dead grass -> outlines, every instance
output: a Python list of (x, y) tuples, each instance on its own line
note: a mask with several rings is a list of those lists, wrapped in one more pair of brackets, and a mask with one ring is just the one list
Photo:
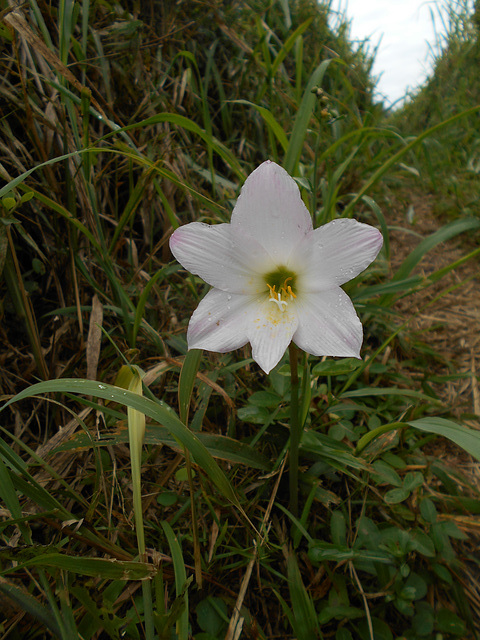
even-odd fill
[[(414, 316), (410, 324), (410, 329), (416, 337), (439, 356), (434, 365), (434, 373), (438, 376), (448, 376), (467, 373), (467, 377), (446, 380), (442, 383), (435, 384), (435, 391), (456, 416), (471, 414), (472, 418), (467, 421), (472, 426), (479, 426), (480, 416), (480, 397), (478, 376), (480, 371), (480, 269), (478, 260), (474, 259), (449, 272), (442, 280), (426, 289), (397, 301), (396, 310), (405, 319)], [(393, 197), (393, 207), (387, 213), (388, 222), (391, 226), (392, 270), (395, 271), (421, 240), (439, 229), (443, 223), (434, 213), (435, 196), (418, 190)], [(476, 247), (474, 239), (463, 236), (439, 245), (427, 254), (415, 272), (427, 277), (436, 271), (458, 260)], [(414, 219), (409, 223), (409, 209)], [(446, 290), (444, 295), (437, 297)]]

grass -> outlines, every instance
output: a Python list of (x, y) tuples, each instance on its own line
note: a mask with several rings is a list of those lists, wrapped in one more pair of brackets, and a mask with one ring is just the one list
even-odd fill
[[(0, 629), (2, 638), (299, 638), (372, 639), (475, 638), (479, 629), (475, 519), (480, 506), (470, 455), (480, 459), (477, 431), (466, 426), (479, 417), (457, 413), (434, 392), (439, 355), (424, 347), (397, 305), (436, 286), (436, 299), (448, 293), (445, 279), (460, 261), (422, 274), (418, 267), (442, 243), (479, 232), (473, 192), (457, 207), (444, 205), (452, 219), (427, 236), (395, 267), (386, 204), (389, 192), (405, 193), (415, 172), (421, 172), (423, 188), (437, 187), (439, 203), (459, 157), (437, 166), (427, 152), (437, 144), (449, 149), (458, 130), (473, 140), (477, 112), (474, 75), (468, 91), (451, 91), (443, 107), (431, 84), (392, 120), (372, 98), (371, 60), (365, 48), (353, 50), (346, 27), (328, 28), (329, 7), (306, 1), (173, 3), (59, 2), (58, 8), (30, 0), (16, 10), (3, 12), (0, 34), (4, 44), (0, 160), (2, 219), (0, 249), (2, 314), (0, 480)], [(268, 377), (260, 373), (247, 348), (227, 355), (187, 351), (185, 332), (188, 319), (207, 287), (172, 260), (167, 241), (174, 228), (191, 221), (226, 222), (247, 173), (268, 157), (285, 166), (296, 179), (316, 225), (351, 214), (382, 229), (385, 247), (375, 265), (346, 286), (366, 329), (362, 360), (299, 357), (299, 406), (304, 432), (300, 448), (299, 513), (291, 513), (288, 498), (289, 409), (292, 387), (286, 358)], [(477, 42), (463, 35), (465, 48), (452, 49), (453, 33), (435, 75), (441, 87), (455, 61), (473, 74), (472, 58)], [(479, 251), (465, 247), (461, 263), (475, 260)], [(145, 419), (144, 448), (131, 438), (134, 426), (141, 435)], [(431, 120), (419, 121), (428, 103)], [(411, 377), (412, 361), (421, 374)]]
[(478, 129), (478, 110), (473, 109), (479, 105), (480, 98), (475, 70), (479, 61), (478, 28), (478, 10), (470, 0), (457, 0), (443, 4), (443, 12), (438, 11), (439, 31), (437, 46), (433, 54), (434, 73), (401, 112), (393, 115), (392, 121), (405, 134), (406, 130), (416, 135), (426, 128), (439, 124), (456, 114), (464, 113), (453, 126), (442, 128), (438, 134), (425, 141), (418, 159), (424, 178), (425, 189), (432, 189), (438, 194), (436, 210), (440, 216), (478, 215), (480, 210), (476, 183), (478, 179), (478, 150), (479, 146)]

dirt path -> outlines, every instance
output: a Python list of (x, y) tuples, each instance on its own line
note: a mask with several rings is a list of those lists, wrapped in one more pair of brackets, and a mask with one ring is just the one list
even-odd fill
[[(410, 326), (416, 333), (418, 338), (445, 359), (444, 364), (440, 361), (433, 367), (436, 375), (464, 374), (463, 378), (448, 380), (434, 385), (435, 390), (456, 415), (476, 427), (480, 427), (480, 393), (478, 379), (480, 372), (480, 268), (478, 257), (470, 260), (447, 275), (439, 282), (423, 291), (399, 301), (396, 307), (405, 319), (419, 313), (411, 321)], [(393, 272), (420, 241), (437, 230), (442, 224), (433, 213), (434, 196), (410, 192), (403, 198), (397, 199), (391, 212), (385, 211), (389, 224), (393, 227), (390, 237)], [(437, 270), (458, 260), (478, 246), (478, 239), (464, 235), (439, 245), (426, 255), (415, 272), (427, 276)], [(462, 284), (433, 302), (440, 292)], [(409, 222), (408, 210), (413, 206), (413, 221)]]

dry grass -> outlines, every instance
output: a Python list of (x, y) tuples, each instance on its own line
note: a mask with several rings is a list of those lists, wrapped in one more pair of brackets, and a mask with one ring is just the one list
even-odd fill
[[(480, 404), (478, 378), (480, 367), (480, 271), (478, 260), (471, 260), (450, 271), (442, 280), (426, 289), (397, 301), (396, 309), (405, 320), (413, 316), (409, 326), (413, 340), (418, 340), (429, 346), (438, 357), (434, 366), (437, 376), (451, 376), (457, 374), (471, 374), (466, 377), (444, 381), (434, 387), (446, 405), (458, 416), (467, 413), (478, 418), (470, 421), (473, 425), (480, 420)], [(396, 269), (422, 239), (438, 230), (443, 222), (434, 214), (435, 200), (434, 194), (425, 194), (417, 189), (413, 193), (397, 194), (392, 200), (386, 214), (391, 229), (392, 257), (392, 270)], [(474, 239), (462, 237), (441, 244), (427, 254), (415, 272), (427, 277), (436, 271), (459, 260), (477, 246)]]

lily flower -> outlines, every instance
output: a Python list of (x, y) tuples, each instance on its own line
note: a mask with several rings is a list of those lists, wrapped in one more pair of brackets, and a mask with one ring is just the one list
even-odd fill
[(310, 214), (302, 200), (298, 186), (285, 170), (274, 162), (266, 161), (250, 174), (245, 182), (233, 211), (230, 223), (211, 225), (194, 221), (175, 230), (170, 239), (171, 252), (184, 268), (200, 277), (213, 287), (202, 300), (190, 319), (187, 334), (188, 347), (223, 353), (251, 344), (253, 358), (267, 374), (278, 364), (291, 341), (304, 351), (317, 356), (359, 357), (364, 331), (350, 299), (340, 287), (364, 270), (377, 256), (383, 241), (381, 233), (375, 228), (352, 219), (336, 219), (314, 230)]

